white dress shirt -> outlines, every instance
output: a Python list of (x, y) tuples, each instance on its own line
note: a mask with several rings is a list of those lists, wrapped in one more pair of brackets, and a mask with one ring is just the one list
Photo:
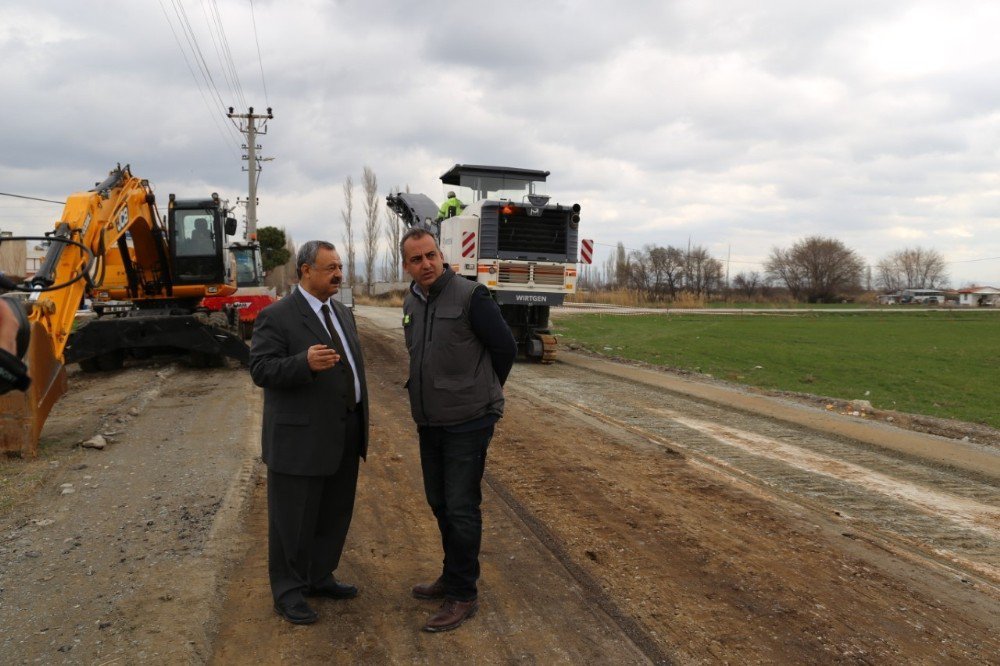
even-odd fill
[(327, 329), (321, 310), (322, 305), (327, 304), (336, 333), (343, 342), (345, 349), (335, 350), (341, 355), (342, 359), (346, 359), (353, 373), (356, 402), (361, 402), (361, 391), (359, 375), (357, 371), (357, 366), (353, 358), (348, 341), (331, 301), (321, 301), (300, 286), (298, 286), (299, 291), (306, 299), (325, 331)]

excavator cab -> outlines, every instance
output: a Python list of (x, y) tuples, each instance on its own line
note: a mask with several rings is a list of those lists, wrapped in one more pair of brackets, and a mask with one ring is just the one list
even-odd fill
[(225, 217), (225, 208), (221, 206), (217, 194), (207, 200), (179, 200), (171, 193), (167, 225), (170, 236), (170, 262), (173, 269), (173, 282), (178, 285), (199, 284), (222, 284), (226, 282), (226, 259), (224, 235), (233, 235), (236, 230), (236, 218)]
[(236, 268), (237, 286), (241, 288), (252, 287), (259, 287), (263, 285), (264, 274), (262, 265), (259, 245), (255, 242), (252, 243), (232, 243), (229, 247), (229, 251), (233, 258)]

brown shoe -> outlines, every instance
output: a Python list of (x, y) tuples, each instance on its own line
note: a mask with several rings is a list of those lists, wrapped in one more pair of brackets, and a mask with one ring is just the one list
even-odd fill
[(412, 596), (418, 599), (430, 600), (445, 599), (445, 591), (442, 579), (440, 577), (432, 583), (428, 584), (419, 584), (414, 586), (411, 590)]
[(457, 628), (467, 620), (475, 615), (478, 608), (478, 600), (464, 601), (449, 600), (445, 601), (436, 613), (432, 615), (422, 629), (429, 632), (442, 632)]

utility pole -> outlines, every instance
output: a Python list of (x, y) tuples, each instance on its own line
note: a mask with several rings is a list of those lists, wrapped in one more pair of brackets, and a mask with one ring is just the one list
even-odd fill
[(234, 107), (229, 107), (227, 116), (231, 119), (240, 119), (239, 129), (247, 138), (246, 143), (243, 147), (248, 153), (243, 158), (248, 163), (243, 169), (248, 172), (247, 225), (246, 233), (247, 240), (256, 240), (257, 228), (257, 217), (256, 213), (257, 199), (256, 193), (259, 174), (262, 168), (259, 162), (268, 161), (274, 158), (257, 158), (257, 150), (261, 148), (256, 143), (258, 134), (267, 134), (267, 121), (273, 118), (272, 109), (268, 106), (266, 114), (254, 114), (254, 109), (250, 106), (247, 114), (234, 114)]
[(731, 243), (727, 250), (726, 275), (726, 288), (728, 292), (730, 285), (730, 274), (731, 252)]

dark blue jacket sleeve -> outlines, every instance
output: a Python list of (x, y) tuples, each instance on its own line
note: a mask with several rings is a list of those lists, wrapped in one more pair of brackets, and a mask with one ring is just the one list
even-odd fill
[(494, 370), (501, 384), (505, 383), (512, 367), (517, 353), (517, 345), (509, 327), (504, 320), (499, 308), (484, 286), (475, 290), (471, 299), (469, 313), (470, 323), (474, 333), (489, 351)]

